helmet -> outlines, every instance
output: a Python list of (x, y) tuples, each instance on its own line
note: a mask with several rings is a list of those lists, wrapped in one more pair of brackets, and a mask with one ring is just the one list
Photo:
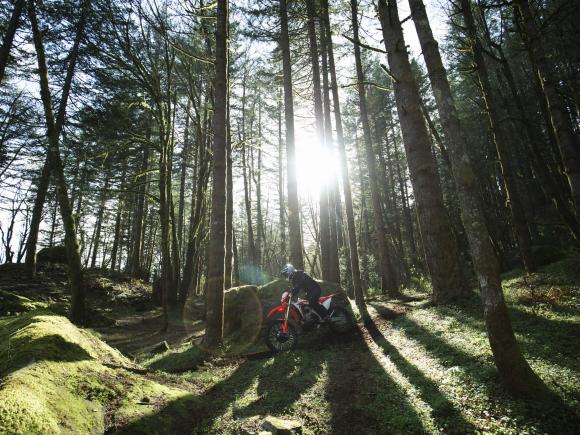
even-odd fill
[(281, 275), (287, 279), (288, 280), (290, 280), (292, 276), (296, 271), (295, 267), (291, 264), (287, 263), (289, 264), (284, 265), (284, 266), (281, 271)]

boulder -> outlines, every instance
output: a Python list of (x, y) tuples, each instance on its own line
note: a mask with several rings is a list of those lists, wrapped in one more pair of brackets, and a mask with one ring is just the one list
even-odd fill
[(37, 260), (39, 263), (43, 262), (56, 263), (67, 264), (67, 259), (66, 250), (64, 246), (56, 246), (52, 247), (47, 247), (40, 250), (37, 254)]
[(274, 435), (279, 435), (302, 434), (302, 423), (298, 421), (294, 420), (289, 420), (276, 417), (272, 416), (267, 417), (261, 427), (266, 431), (270, 432)]

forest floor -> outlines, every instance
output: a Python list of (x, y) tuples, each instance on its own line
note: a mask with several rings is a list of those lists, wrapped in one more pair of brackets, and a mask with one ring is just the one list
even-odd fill
[[(529, 277), (516, 272), (504, 275), (504, 287), (517, 338), (531, 366), (562, 399), (552, 404), (526, 402), (509, 397), (501, 388), (487, 339), (479, 297), (475, 293), (454, 305), (430, 306), (426, 294), (408, 291), (406, 300), (387, 301), (380, 297), (370, 298), (369, 307), (373, 322), (365, 327), (359, 322), (353, 332), (337, 337), (324, 330), (302, 337), (296, 350), (273, 357), (257, 345), (240, 355), (207, 356), (196, 343), (203, 332), (199, 318), (188, 323), (188, 328), (172, 325), (167, 332), (160, 332), (161, 313), (140, 296), (144, 291), (129, 281), (122, 283), (126, 291), (112, 291), (111, 278), (95, 277), (110, 299), (108, 304), (94, 302), (98, 321), (94, 328), (103, 340), (131, 358), (126, 360), (117, 359), (115, 371), (95, 378), (106, 383), (116, 376), (105, 396), (98, 387), (83, 388), (81, 392), (92, 394), (88, 399), (104, 403), (104, 430), (110, 433), (259, 433), (264, 418), (269, 415), (300, 421), (304, 433), (378, 433), (576, 433), (580, 423), (580, 367), (578, 348), (580, 341), (580, 261), (567, 260), (547, 266)], [(171, 350), (153, 355), (150, 347), (165, 339)], [(189, 313), (194, 319), (200, 312), (194, 305)], [(0, 278), (0, 289), (15, 290), (4, 284)], [(110, 304), (111, 295), (123, 301)]]

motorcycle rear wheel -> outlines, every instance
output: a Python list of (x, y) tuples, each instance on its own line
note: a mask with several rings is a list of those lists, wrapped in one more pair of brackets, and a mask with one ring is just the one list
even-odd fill
[(329, 326), (332, 331), (338, 333), (345, 333), (351, 330), (353, 324), (352, 319), (348, 311), (341, 307), (334, 307), (331, 315), (329, 321)]
[(285, 352), (294, 348), (297, 342), (297, 333), (295, 327), (289, 323), (287, 325), (286, 333), (282, 333), (283, 320), (278, 320), (270, 323), (267, 327), (265, 337), (265, 343), (270, 350), (275, 353)]

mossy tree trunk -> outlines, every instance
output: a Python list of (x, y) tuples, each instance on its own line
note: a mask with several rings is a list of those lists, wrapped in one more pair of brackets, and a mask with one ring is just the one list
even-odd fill
[[(36, 251), (43, 210), (50, 182), (51, 170), (52, 170), (48, 154), (47, 154), (41, 173), (37, 181), (36, 195), (31, 218), (30, 228), (26, 245), (25, 270), (28, 277), (33, 277), (36, 273)], [(63, 86), (55, 123), (57, 141), (60, 136), (64, 123), (66, 115), (66, 109), (68, 102), (79, 53), (80, 44), (84, 36), (87, 18), (90, 11), (90, 4), (88, 0), (85, 0), (81, 7), (81, 13), (77, 25), (75, 37), (69, 56), (69, 61)]]
[(48, 142), (48, 152), (49, 173), (55, 177), (57, 197), (65, 235), (65, 243), (68, 265), (68, 273), (71, 289), (71, 299), (70, 320), (76, 324), (83, 324), (85, 320), (85, 302), (80, 254), (78, 241), (76, 235), (76, 227), (67, 190), (67, 182), (64, 176), (64, 170), (59, 148), (59, 132), (53, 115), (46, 60), (42, 35), (38, 25), (34, 2), (30, 1), (28, 5), (28, 12), (37, 56), (40, 91), (46, 122)]

